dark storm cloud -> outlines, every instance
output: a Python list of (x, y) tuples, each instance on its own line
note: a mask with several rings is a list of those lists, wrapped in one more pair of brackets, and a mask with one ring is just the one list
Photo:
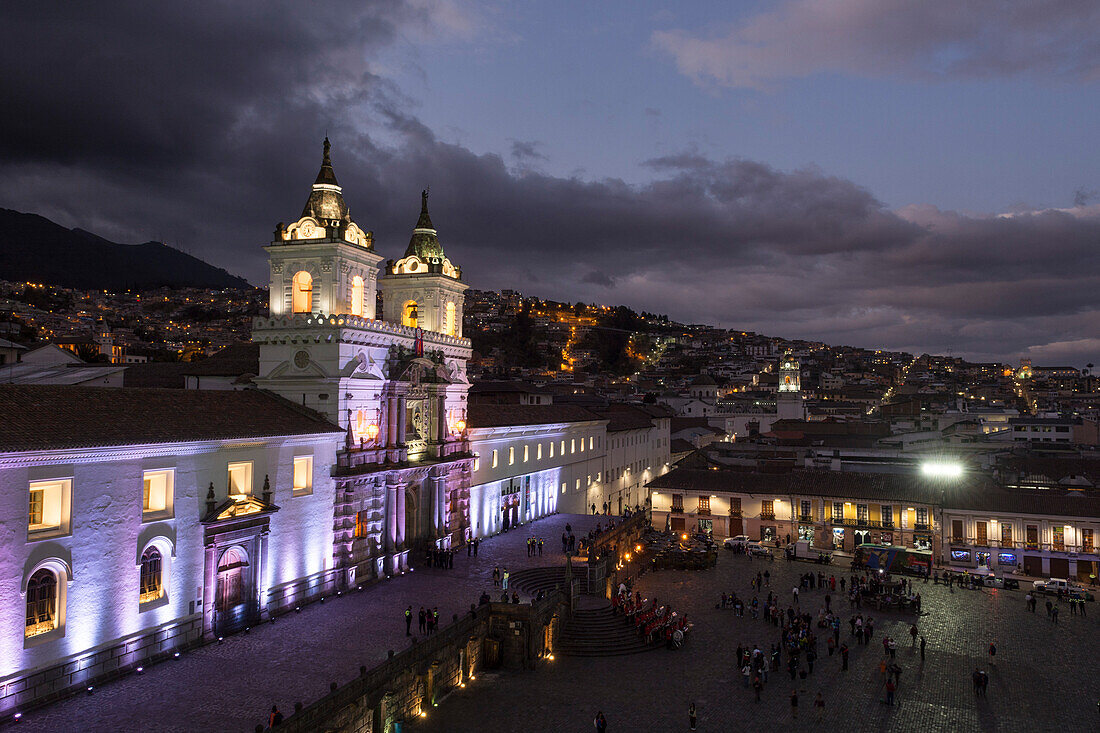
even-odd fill
[(533, 161), (545, 161), (549, 160), (548, 156), (539, 151), (540, 141), (533, 141), (511, 140), (511, 155), (519, 164), (529, 163)]
[(614, 287), (614, 279), (610, 275), (603, 271), (593, 270), (581, 278), (581, 282), (607, 287)]
[[(862, 187), (811, 168), (786, 172), (750, 160), (716, 160), (692, 151), (647, 161), (650, 183), (554, 177), (515, 163), (542, 155), (537, 145), (516, 140), (507, 158), (440, 141), (415, 115), (413, 105), (373, 68), (380, 52), (406, 33), (431, 33), (432, 17), (400, 4), (209, 4), (81, 6), (77, 4), (5, 8), (3, 20), (12, 37), (41, 39), (35, 44), (0, 44), (0, 93), (21, 101), (17, 113), (0, 116), (0, 205), (37, 213), (123, 241), (163, 238), (261, 284), (267, 279), (263, 244), (277, 221), (297, 218), (315, 174), (326, 129), (333, 142), (333, 162), (356, 222), (376, 233), (376, 247), (387, 258), (402, 253), (419, 208), (419, 191), (430, 183), (432, 215), (446, 249), (474, 287), (515, 288), (553, 299), (620, 303), (681, 318), (842, 343), (1010, 357), (1024, 353), (1093, 360), (1100, 318), (1094, 303), (1100, 269), (1100, 206), (982, 218), (918, 206), (891, 212)], [(452, 5), (449, 23), (462, 28), (461, 7)]]

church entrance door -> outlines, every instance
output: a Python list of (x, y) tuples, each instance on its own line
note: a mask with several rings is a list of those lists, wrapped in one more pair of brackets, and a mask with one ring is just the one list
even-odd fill
[(252, 573), (246, 553), (240, 547), (232, 547), (224, 552), (218, 563), (215, 594), (215, 628), (218, 633), (229, 633), (254, 622), (259, 612), (250, 590)]

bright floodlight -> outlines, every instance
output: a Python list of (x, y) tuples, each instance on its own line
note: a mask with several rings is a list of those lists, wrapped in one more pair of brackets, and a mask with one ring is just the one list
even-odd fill
[(927, 476), (945, 478), (957, 478), (961, 476), (963, 472), (962, 466), (956, 463), (936, 462), (924, 462), (921, 467), (922, 473)]

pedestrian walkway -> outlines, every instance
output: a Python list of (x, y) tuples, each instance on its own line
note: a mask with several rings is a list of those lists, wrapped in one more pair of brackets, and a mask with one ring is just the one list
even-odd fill
[[(193, 733), (197, 731), (237, 731), (251, 733), (275, 703), (288, 715), (297, 701), (307, 705), (327, 693), (331, 682), (341, 684), (358, 675), (361, 664), (371, 669), (386, 658), (388, 650), (401, 650), (411, 643), (405, 632), (404, 610), (411, 605), (415, 615), (421, 606), (439, 609), (441, 627), (449, 624), (454, 615), (463, 615), (484, 591), (497, 599), (501, 590), (492, 588), (494, 566), (514, 572), (533, 567), (565, 564), (559, 536), (569, 522), (578, 538), (608, 518), (578, 515), (553, 515), (482, 541), (477, 559), (467, 556), (464, 548), (455, 555), (454, 569), (427, 568), (423, 558), (412, 558), (414, 571), (311, 605), (218, 643), (210, 644), (124, 678), (97, 687), (92, 695), (82, 695), (24, 713), (22, 726), (35, 732), (104, 731), (156, 731), (160, 733)], [(530, 536), (545, 538), (544, 556), (528, 556), (525, 542)]]

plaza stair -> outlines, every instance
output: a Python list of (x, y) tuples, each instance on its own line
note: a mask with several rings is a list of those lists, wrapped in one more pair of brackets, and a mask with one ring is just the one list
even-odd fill
[[(509, 578), (509, 592), (514, 589), (522, 595), (534, 597), (540, 590), (548, 592), (559, 587), (564, 590), (565, 582), (565, 566), (545, 566), (526, 569), (511, 574)], [(577, 577), (577, 569), (575, 565), (574, 570), (574, 577)]]
[(561, 631), (556, 648), (557, 652), (565, 656), (598, 657), (619, 656), (646, 652), (661, 647), (661, 645), (647, 646), (624, 617), (614, 613), (609, 602), (604, 601), (594, 608), (579, 608), (574, 611), (572, 619), (565, 623)]

